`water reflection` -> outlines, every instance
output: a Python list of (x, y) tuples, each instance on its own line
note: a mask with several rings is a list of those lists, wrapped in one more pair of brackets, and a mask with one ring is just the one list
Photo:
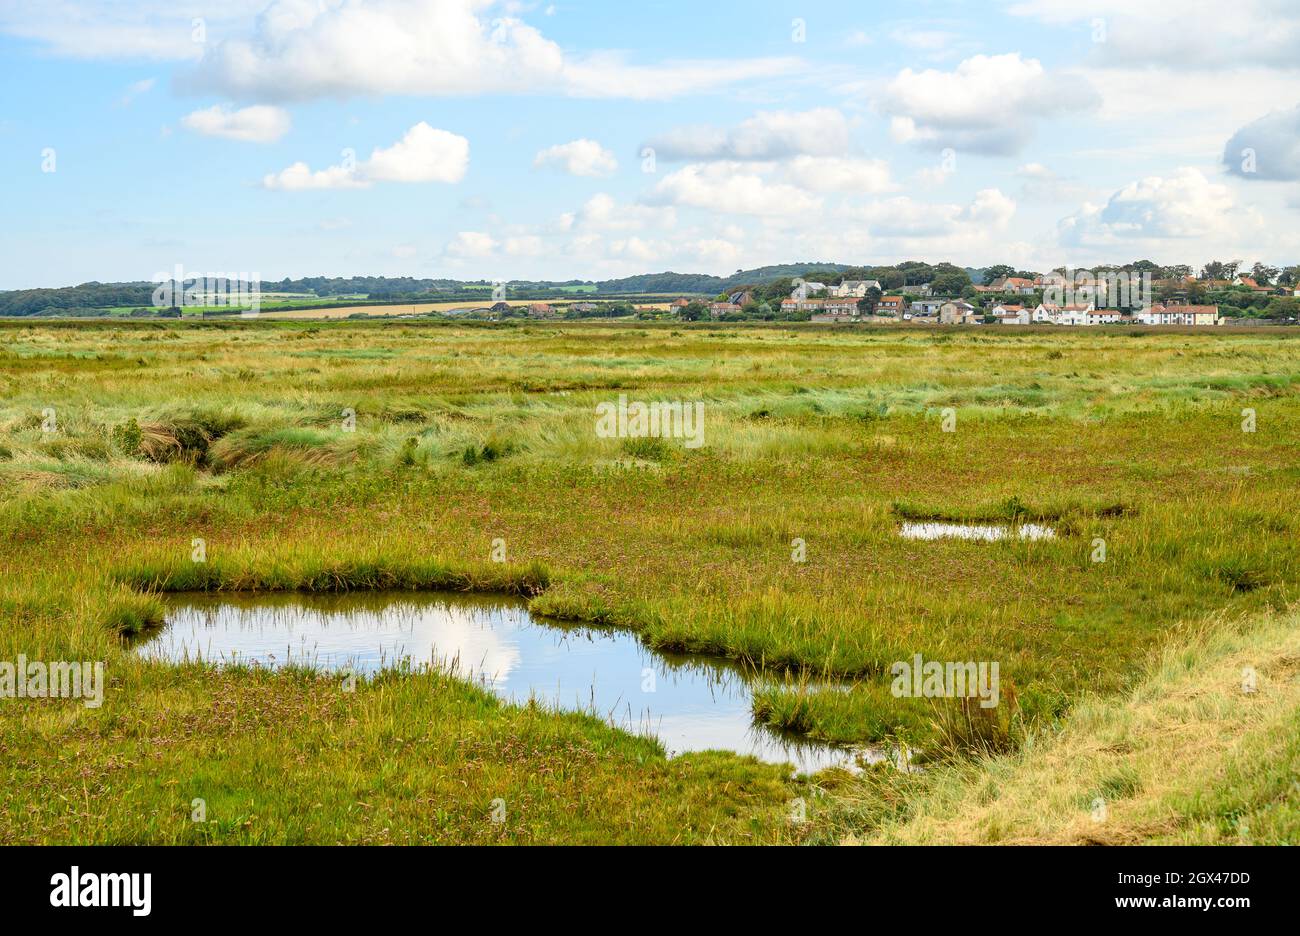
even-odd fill
[(656, 735), (670, 753), (715, 749), (733, 750), (771, 762), (790, 762), (804, 772), (876, 758), (876, 752), (854, 752), (775, 731), (752, 722), (750, 699), (754, 675), (718, 658), (651, 651), (627, 631), (535, 619), (521, 601), (492, 597), (422, 593), (355, 593), (339, 596), (270, 595), (173, 596), (165, 629), (138, 648), (147, 657), (178, 661), (198, 658), (219, 663), (237, 662), (273, 667), (293, 663), (363, 674), (405, 661), (414, 666), (437, 664), (478, 682), (503, 698), (520, 703), (532, 698), (562, 709), (592, 712), (628, 730)]
[(982, 524), (926, 522), (917, 523), (909, 522), (902, 524), (898, 535), (908, 539), (933, 540), (947, 538), (992, 541), (1014, 538), (1033, 540), (1055, 539), (1056, 531), (1051, 527), (1035, 524), (1025, 524), (1014, 527)]

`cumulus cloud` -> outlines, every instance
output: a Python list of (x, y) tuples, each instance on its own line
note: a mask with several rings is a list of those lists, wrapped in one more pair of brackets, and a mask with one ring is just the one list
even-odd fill
[(1196, 168), (1181, 168), (1169, 177), (1152, 176), (1131, 183), (1113, 194), (1104, 206), (1085, 204), (1080, 211), (1062, 220), (1059, 226), (1060, 242), (1067, 246), (1097, 245), (1132, 239), (1155, 239), (1204, 237), (1216, 233), (1226, 225), (1235, 204), (1226, 186), (1211, 182)]
[(1254, 180), (1292, 181), (1300, 178), (1300, 106), (1289, 110), (1275, 111), (1239, 129), (1226, 143), (1222, 161), (1229, 172), (1242, 178)]
[(491, 255), (499, 245), (498, 241), (485, 232), (471, 231), (462, 231), (457, 233), (454, 239), (446, 245), (445, 252), (454, 257), (465, 259), (486, 257)]
[(534, 257), (543, 255), (545, 251), (545, 246), (542, 238), (536, 235), (507, 236), (503, 244), (503, 250), (507, 255), (515, 257)]
[(801, 155), (791, 160), (786, 171), (791, 182), (811, 191), (868, 194), (875, 194), (890, 191), (896, 187), (891, 180), (889, 165), (884, 160), (847, 157)]
[(623, 231), (650, 229), (654, 226), (664, 230), (677, 224), (677, 209), (669, 205), (625, 204), (602, 191), (585, 201), (577, 211), (560, 214), (558, 227), (560, 231)]
[(670, 174), (658, 182), (649, 196), (652, 202), (746, 215), (793, 215), (820, 210), (821, 200), (795, 185), (768, 181), (756, 165), (734, 162), (718, 162), (688, 165)]
[(660, 242), (650, 241), (634, 235), (612, 241), (609, 246), (610, 253), (615, 256), (630, 259), (642, 263), (649, 263), (654, 262), (671, 250), (671, 245), (666, 242)]
[(1008, 225), (1016, 210), (1015, 202), (995, 187), (978, 191), (973, 201), (962, 213), (961, 219), (971, 223), (997, 229), (1003, 229)]
[(401, 141), (386, 149), (376, 149), (360, 168), (364, 176), (373, 180), (405, 182), (436, 182), (452, 183), (460, 181), (467, 170), (469, 157), (468, 139), (448, 131), (434, 128), (423, 121), (410, 128)]
[(355, 168), (341, 165), (313, 171), (307, 163), (300, 161), (294, 163), (277, 173), (265, 175), (262, 184), (266, 189), (289, 191), (332, 189), (363, 188), (369, 187), (370, 183), (357, 175)]
[(838, 109), (824, 107), (801, 112), (779, 111), (760, 112), (731, 128), (704, 126), (678, 128), (647, 143), (655, 152), (656, 158), (666, 160), (728, 160), (733, 161), (782, 159), (802, 154), (815, 155), (842, 155), (849, 147), (849, 122)]
[(598, 193), (587, 200), (579, 210), (561, 215), (560, 228), (564, 230), (603, 231), (618, 231), (641, 230), (649, 228), (672, 228), (676, 222), (676, 210), (670, 205), (649, 205), (620, 203), (607, 193)]
[(704, 238), (685, 244), (688, 255), (698, 258), (703, 265), (710, 269), (731, 268), (741, 261), (743, 255), (742, 248), (734, 242), (721, 238)]
[(794, 59), (726, 59), (714, 61), (674, 61), (648, 65), (629, 64), (612, 51), (570, 55), (532, 26), (512, 16), (488, 18), (481, 15), (494, 4), (489, 0), (336, 0), (318, 3), (301, 0), (274, 0), (257, 19), (253, 34), (216, 41), (189, 78), (193, 86), (236, 96), (282, 100), (374, 94), (437, 96), (519, 92), (550, 92), (582, 97), (619, 97), (661, 99), (794, 70), (799, 65)]
[(871, 234), (880, 237), (940, 238), (977, 233), (985, 235), (1004, 230), (1009, 224), (1016, 210), (1016, 202), (995, 188), (978, 191), (970, 204), (922, 202), (907, 196), (875, 200), (862, 205), (844, 205), (836, 212), (837, 224), (847, 230), (852, 224), (864, 224)]
[(290, 129), (291, 121), (289, 114), (281, 108), (267, 105), (258, 105), (232, 110), (223, 105), (215, 105), (209, 108), (192, 112), (180, 119), (183, 126), (200, 134), (248, 142), (268, 143), (277, 141)]
[(897, 142), (991, 154), (1010, 154), (1018, 151), (1032, 138), (1035, 121), (1090, 110), (1101, 102), (1096, 91), (1083, 76), (1049, 73), (1037, 59), (1024, 59), (1017, 53), (993, 56), (978, 55), (962, 61), (953, 71), (903, 69), (887, 86), (875, 102), (876, 108), (891, 118), (891, 134)]
[(613, 153), (594, 140), (583, 138), (571, 142), (552, 146), (537, 153), (533, 163), (535, 167), (550, 167), (559, 169), (572, 175), (591, 177), (608, 175), (617, 169), (617, 161)]
[(345, 188), (365, 188), (377, 181), (454, 183), (463, 178), (469, 162), (469, 144), (466, 138), (421, 122), (409, 129), (402, 139), (390, 147), (374, 149), (368, 160), (357, 162), (346, 160), (341, 164), (314, 171), (304, 162), (297, 162), (278, 173), (269, 174), (263, 178), (263, 186), (269, 189), (289, 190)]

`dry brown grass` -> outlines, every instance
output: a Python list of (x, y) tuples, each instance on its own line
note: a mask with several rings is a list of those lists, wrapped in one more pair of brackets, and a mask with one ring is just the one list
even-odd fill
[[(951, 773), (938, 781), (910, 818), (884, 825), (871, 839), (872, 843), (1035, 844), (1130, 844), (1160, 841), (1203, 843), (1234, 841), (1249, 835), (1250, 822), (1235, 823), (1234, 816), (1259, 815), (1256, 835), (1294, 836), (1299, 800), (1287, 763), (1300, 709), (1300, 615), (1294, 612), (1267, 618), (1250, 628), (1221, 625), (1198, 639), (1165, 652), (1147, 680), (1126, 696), (1082, 702), (1060, 732), (1039, 734), (1017, 754), (989, 760), (975, 768)], [(1257, 673), (1256, 692), (1243, 692), (1243, 671), (1249, 666)]]

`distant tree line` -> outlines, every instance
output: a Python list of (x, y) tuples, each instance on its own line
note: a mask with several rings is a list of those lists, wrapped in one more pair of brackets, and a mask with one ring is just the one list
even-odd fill
[[(974, 269), (945, 262), (906, 261), (889, 265), (853, 266), (815, 261), (739, 270), (727, 277), (667, 272), (600, 281), (510, 281), (501, 285), (505, 298), (514, 301), (531, 299), (572, 300), (618, 296), (623, 304), (568, 314), (580, 317), (632, 314), (636, 298), (672, 295), (698, 299), (678, 314), (687, 319), (709, 317), (705, 295), (724, 300), (741, 293), (743, 309), (730, 317), (772, 319), (786, 318), (779, 305), (795, 288), (795, 279), (834, 286), (845, 280), (875, 280), (884, 293), (911, 296), (927, 291), (934, 296), (975, 299), (976, 287), (1008, 277), (1032, 278), (1040, 274), (1005, 263)], [(1240, 261), (1212, 261), (1205, 264), (1193, 280), (1193, 267), (1140, 260), (1128, 264), (1090, 267), (1093, 272), (1125, 271), (1151, 274), (1157, 299), (1175, 298), (1222, 305), (1241, 314), (1280, 318), (1296, 315), (1291, 297), (1264, 294), (1230, 283), (1239, 275), (1250, 275), (1260, 287), (1282, 287), (1300, 284), (1300, 265), (1276, 267), (1256, 262), (1248, 272)], [(470, 281), (436, 278), (354, 276), (289, 278), (261, 284), (262, 294), (286, 293), (345, 302), (349, 296), (375, 303), (454, 301), (477, 305), (491, 305), (497, 284), (487, 280)], [(108, 309), (128, 309), (135, 315), (178, 314), (153, 307), (154, 282), (107, 283), (91, 282), (76, 286), (0, 292), (0, 316), (97, 314)], [(275, 302), (278, 308), (312, 308), (310, 302)]]

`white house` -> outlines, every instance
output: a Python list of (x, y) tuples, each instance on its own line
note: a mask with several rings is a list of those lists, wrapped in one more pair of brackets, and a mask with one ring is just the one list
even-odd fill
[(1040, 303), (1033, 311), (1031, 317), (1033, 322), (1068, 325), (1088, 325), (1087, 315), (1095, 310), (1094, 304), (1090, 302), (1086, 304), (1076, 304), (1061, 306), (1054, 303)]
[(990, 311), (997, 319), (998, 324), (1017, 324), (1026, 325), (1030, 324), (1032, 317), (1031, 311), (1019, 304), (1009, 304), (997, 303)]
[(1156, 304), (1145, 310), (1139, 311), (1135, 317), (1135, 321), (1148, 325), (1178, 325), (1211, 326), (1221, 324), (1221, 320), (1217, 306), (1187, 305), (1164, 305)]
[(1075, 304), (1062, 307), (1057, 316), (1057, 323), (1069, 326), (1084, 326), (1088, 324), (1088, 315), (1094, 310), (1094, 306), (1090, 303), (1085, 306)]
[[(879, 281), (871, 280), (844, 280), (832, 290), (834, 296), (844, 298), (864, 298), (870, 288), (882, 289)], [(813, 284), (808, 284), (811, 290)]]
[(1104, 309), (1088, 311), (1084, 312), (1086, 325), (1097, 325), (1116, 324), (1125, 321), (1126, 317), (1122, 315), (1118, 309), (1112, 309), (1104, 308)]
[(828, 288), (825, 283), (815, 282), (804, 282), (795, 286), (790, 294), (790, 298), (801, 301), (813, 296), (818, 293), (822, 293), (826, 292)]

